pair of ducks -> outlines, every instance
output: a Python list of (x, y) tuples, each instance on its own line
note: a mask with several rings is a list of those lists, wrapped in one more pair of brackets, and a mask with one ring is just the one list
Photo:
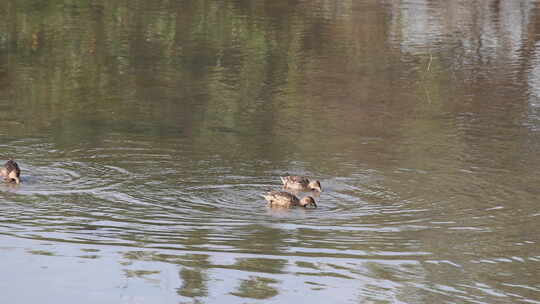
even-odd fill
[(15, 161), (11, 160), (9, 160), (4, 164), (4, 168), (0, 168), (0, 177), (3, 177), (6, 182), (14, 182), (18, 184), (20, 183), (20, 169), (18, 165)]
[[(295, 206), (306, 207), (304, 208), (311, 207), (316, 208), (317, 206), (312, 196), (306, 196), (299, 200), (295, 195), (288, 192), (272, 190), (272, 191), (262, 195), (271, 207), (277, 207), (290, 208)], [(308, 178), (299, 176), (287, 176), (285, 177), (280, 177), (283, 184), (283, 189), (288, 189), (288, 190), (309, 192), (310, 191), (322, 192), (320, 181), (310, 181)]]

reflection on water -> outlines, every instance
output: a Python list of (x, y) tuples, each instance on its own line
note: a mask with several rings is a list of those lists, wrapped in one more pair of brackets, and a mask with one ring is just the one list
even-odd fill
[[(0, 184), (0, 254), (4, 267), (0, 288), (4, 297), (18, 303), (36, 303), (45, 297), (59, 303), (175, 303), (319, 302), (322, 297), (330, 303), (540, 303), (538, 215), (540, 148), (540, 72), (537, 39), (540, 9), (534, 0), (457, 2), (360, 0), (354, 1), (134, 1), (127, 3), (97, 1), (22, 1), (7, 1), (0, 14), (0, 76), (0, 159), (16, 158), (24, 172), (21, 186)], [(280, 187), (279, 177), (291, 173), (320, 179), (324, 190), (317, 199), (319, 209), (269, 209), (259, 194)]]

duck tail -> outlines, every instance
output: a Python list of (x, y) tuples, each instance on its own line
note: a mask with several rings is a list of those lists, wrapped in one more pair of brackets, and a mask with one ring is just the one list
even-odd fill
[(283, 185), (285, 185), (287, 180), (286, 179), (285, 177), (280, 177), (281, 180)]

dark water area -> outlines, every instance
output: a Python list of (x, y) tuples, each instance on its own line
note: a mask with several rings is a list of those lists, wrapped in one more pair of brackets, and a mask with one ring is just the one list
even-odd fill
[[(0, 184), (0, 298), (10, 303), (528, 303), (540, 303), (540, 3), (531, 0), (429, 1), (425, 0), (271, 1), (171, 1), (59, 1), (25, 0), (4, 2), (0, 7), (0, 161), (15, 158), (22, 169), (22, 185)], [(290, 173), (320, 179), (324, 191), (315, 197), (318, 209), (271, 209), (259, 195), (280, 186), (279, 177)]]

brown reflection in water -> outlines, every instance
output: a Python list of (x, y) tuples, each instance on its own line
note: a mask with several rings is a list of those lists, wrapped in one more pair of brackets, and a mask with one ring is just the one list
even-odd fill
[(268, 278), (261, 277), (257, 276), (253, 276), (246, 280), (242, 280), (236, 291), (235, 291), (230, 294), (240, 297), (244, 298), (261, 299), (266, 299), (274, 297), (278, 294), (278, 290), (270, 285), (273, 284), (278, 283), (278, 281)]
[(79, 258), (92, 259), (96, 259), (100, 258), (100, 255), (96, 253), (100, 252), (100, 250), (98, 249), (89, 248), (85, 248), (80, 250), (85, 253), (87, 254), (80, 255), (78, 256)]
[(203, 268), (196, 268), (192, 269), (186, 268), (182, 268), (180, 272), (180, 278), (182, 282), (181, 287), (177, 289), (177, 293), (182, 296), (189, 297), (203, 297), (208, 295), (208, 290), (207, 285), (208, 277), (204, 272)]
[(200, 245), (208, 244), (210, 241), (208, 238), (210, 233), (212, 233), (212, 231), (208, 229), (192, 229), (194, 230), (189, 230), (184, 233), (185, 241), (184, 239), (183, 243), (190, 247), (196, 247)]
[(159, 274), (162, 272), (160, 271), (140, 270), (135, 270), (125, 269), (124, 272), (126, 278), (136, 278), (143, 279), (148, 282), (154, 284), (158, 284), (162, 281), (158, 278), (151, 278), (150, 276)]
[(281, 259), (252, 258), (239, 258), (235, 260), (235, 264), (230, 266), (225, 266), (224, 268), (236, 269), (249, 272), (271, 273), (274, 274), (283, 273), (284, 269), (287, 264), (287, 260)]
[(27, 252), (33, 255), (51, 256), (56, 256), (56, 253), (50, 251), (42, 250), (27, 250)]
[(122, 253), (124, 260), (119, 262), (121, 263), (120, 264), (125, 266), (132, 265), (134, 262), (139, 261), (150, 261), (155, 260), (156, 253), (147, 251), (138, 250), (136, 251), (130, 251)]
[(206, 273), (211, 266), (209, 260), (209, 256), (201, 254), (187, 254), (182, 256), (177, 262), (181, 267), (179, 274), (181, 282), (181, 286), (177, 289), (177, 293), (182, 296), (195, 298), (200, 297), (204, 297), (208, 295), (208, 281), (209, 279), (207, 273)]

